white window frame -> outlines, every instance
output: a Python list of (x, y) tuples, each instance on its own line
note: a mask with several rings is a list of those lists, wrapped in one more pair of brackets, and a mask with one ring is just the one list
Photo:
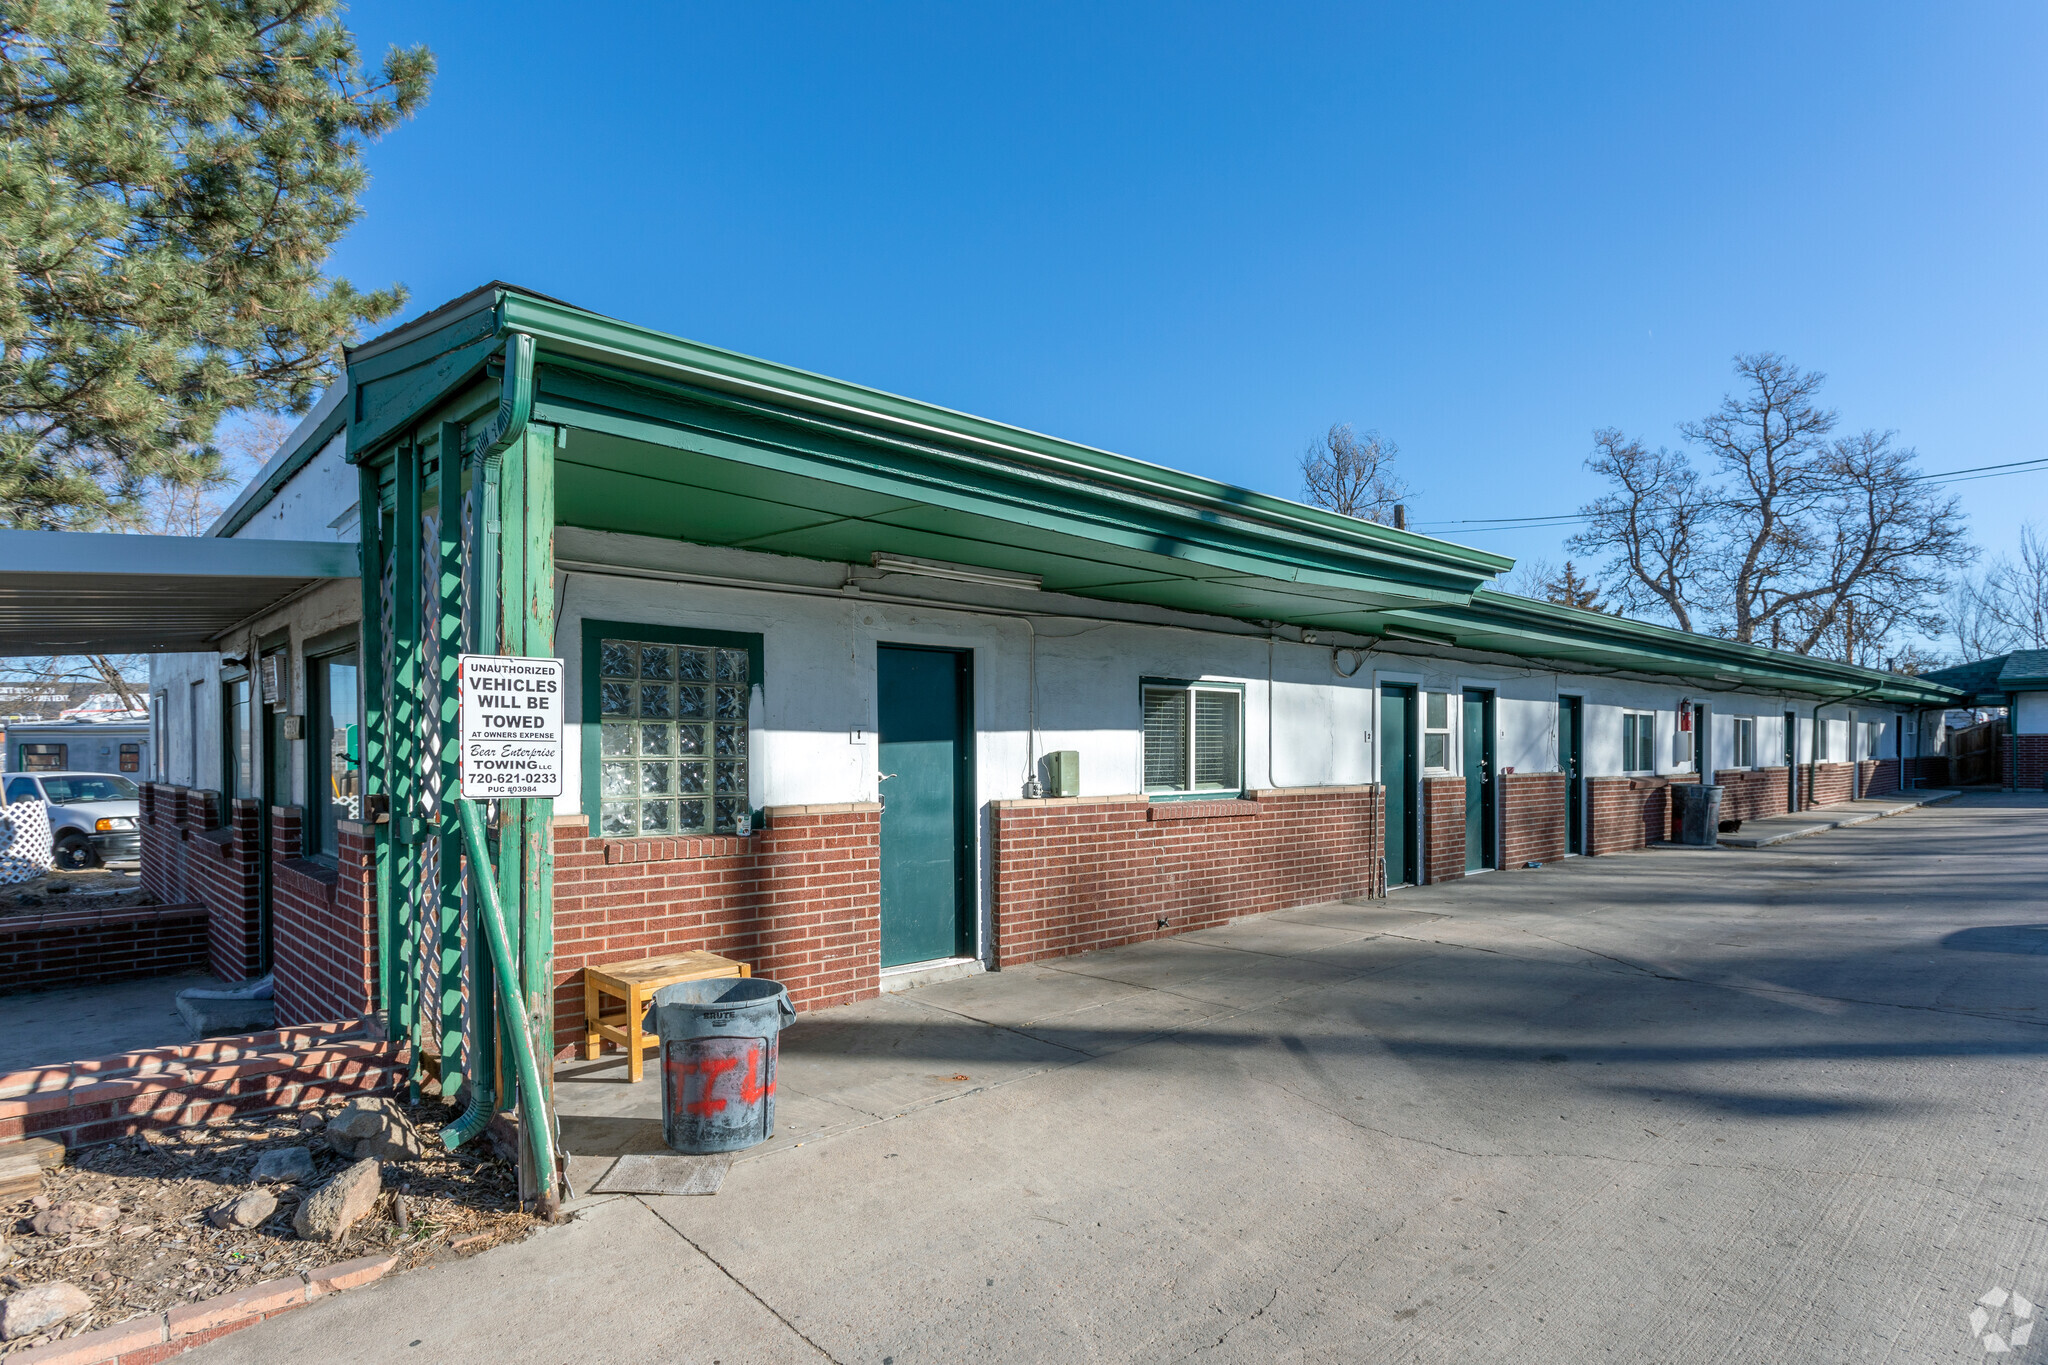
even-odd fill
[(1731, 716), (1732, 726), (1733, 767), (1743, 769), (1753, 769), (1757, 766), (1756, 759), (1757, 718), (1753, 716)]
[[(1235, 799), (1245, 791), (1246, 751), (1246, 719), (1245, 690), (1242, 684), (1150, 678), (1141, 679), (1140, 755), (1141, 789), (1150, 797), (1197, 797), (1205, 799)], [(1147, 778), (1148, 761), (1144, 751), (1144, 696), (1153, 693), (1180, 693), (1186, 697), (1184, 723), (1185, 727), (1180, 782), (1172, 787), (1153, 785)], [(1231, 696), (1236, 706), (1237, 747), (1233, 768), (1238, 782), (1233, 786), (1196, 786), (1194, 776), (1200, 764), (1198, 749), (1198, 698), (1203, 694)]]
[[(1655, 712), (1624, 709), (1622, 715), (1623, 728), (1622, 737), (1623, 756), (1622, 771), (1625, 775), (1654, 774), (1654, 750), (1657, 718)], [(1630, 738), (1630, 721), (1635, 721), (1636, 734), (1633, 743)], [(1648, 759), (1642, 766), (1634, 766), (1637, 758)]]
[[(1445, 774), (1458, 772), (1455, 739), (1459, 709), (1452, 704), (1459, 694), (1437, 691), (1422, 692), (1420, 701), (1421, 719), (1421, 770), (1427, 774)], [(1433, 764), (1429, 760), (1430, 739), (1442, 736), (1442, 763)], [(1440, 702), (1444, 712), (1442, 725), (1431, 725), (1429, 715), (1432, 701)]]

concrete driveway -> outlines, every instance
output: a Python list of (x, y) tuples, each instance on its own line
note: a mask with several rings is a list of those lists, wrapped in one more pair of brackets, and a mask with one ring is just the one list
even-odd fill
[[(575, 1222), (526, 1242), (323, 1302), (201, 1349), (203, 1362), (559, 1362), (1320, 1361), (1910, 1361), (1983, 1359), (1969, 1311), (1993, 1287), (2048, 1301), (2048, 1185), (2043, 1176), (2048, 927), (2048, 799), (1983, 796), (1759, 851), (1648, 851), (1284, 913), (1206, 933), (948, 984), (803, 1019), (785, 1038), (784, 1133), (736, 1165), (716, 1198), (587, 1198)], [(612, 1066), (563, 1068), (566, 1140), (579, 1154), (643, 1144), (656, 1081), (627, 1088)]]

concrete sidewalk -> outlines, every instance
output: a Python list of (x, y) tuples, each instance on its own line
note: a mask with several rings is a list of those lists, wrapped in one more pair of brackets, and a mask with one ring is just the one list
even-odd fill
[[(2040, 1163), (2048, 958), (2048, 799), (1968, 796), (1894, 820), (1702, 861), (1647, 853), (1479, 877), (1367, 904), (1320, 906), (1036, 968), (972, 978), (802, 1019), (786, 1037), (784, 1133), (737, 1163), (716, 1198), (587, 1198), (575, 1222), (516, 1247), (391, 1280), (202, 1347), (197, 1362), (844, 1361), (1578, 1361), (1980, 1360), (1967, 1314), (1994, 1286), (2048, 1300), (2048, 1187)], [(588, 1171), (606, 1133), (617, 1151), (645, 1142), (656, 1082), (628, 1088), (602, 1065), (569, 1064), (561, 1073), (565, 1136)]]
[(1737, 833), (1718, 835), (1719, 845), (1734, 848), (1757, 848), (1775, 845), (1794, 839), (1902, 814), (1922, 806), (1954, 799), (1962, 794), (1957, 790), (1926, 789), (1893, 794), (1889, 797), (1860, 799), (1805, 811), (1745, 820)]

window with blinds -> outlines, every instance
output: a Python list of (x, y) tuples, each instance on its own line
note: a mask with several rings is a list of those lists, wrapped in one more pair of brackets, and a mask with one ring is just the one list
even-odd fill
[(1146, 684), (1143, 689), (1143, 762), (1145, 791), (1157, 793), (1236, 793), (1242, 789), (1242, 692), (1239, 688), (1188, 684)]
[(750, 659), (747, 650), (602, 639), (598, 664), (601, 729), (600, 826), (604, 837), (646, 837), (735, 832), (748, 811)]

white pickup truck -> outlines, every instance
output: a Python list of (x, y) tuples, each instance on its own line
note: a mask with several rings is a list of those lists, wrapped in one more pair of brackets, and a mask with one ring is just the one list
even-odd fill
[(113, 860), (131, 860), (139, 857), (139, 789), (128, 778), (114, 774), (86, 772), (38, 772), (9, 774), (5, 782), (6, 802), (37, 801), (46, 806), (51, 826), (54, 866), (76, 871)]

